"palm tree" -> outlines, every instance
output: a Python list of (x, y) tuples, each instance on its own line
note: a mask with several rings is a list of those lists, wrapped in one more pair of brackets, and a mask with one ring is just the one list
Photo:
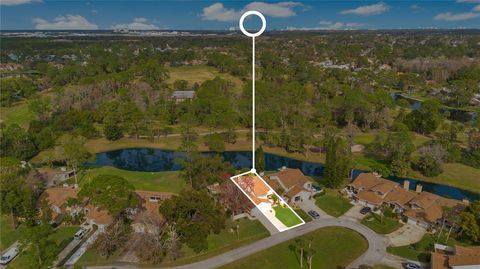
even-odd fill
[(309, 254), (308, 259), (309, 269), (312, 269), (313, 258), (316, 253), (317, 252), (313, 249), (309, 249), (308, 254)]
[(302, 239), (299, 239), (295, 240), (295, 241), (297, 245), (297, 248), (301, 249), (300, 250), (300, 264), (303, 269), (303, 258), (305, 245), (305, 241)]

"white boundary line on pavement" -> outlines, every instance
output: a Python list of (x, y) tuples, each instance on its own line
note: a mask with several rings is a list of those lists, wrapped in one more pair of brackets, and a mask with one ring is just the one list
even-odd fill
[[(262, 211), (249, 195), (242, 188), (235, 180), (235, 179), (252, 173), (253, 172), (249, 171), (238, 175), (230, 177), (231, 181), (241, 190), (243, 194), (247, 196), (247, 197), (259, 210), (275, 227), (275, 228), (281, 232), (303, 225), (305, 222), (290, 206), (288, 203), (286, 203), (284, 199), (269, 185), (265, 182), (265, 181), (258, 173), (254, 172), (253, 173), (256, 177), (260, 178), (260, 179), (264, 185), (265, 184), (281, 201), (281, 202), (289, 208), (301, 222), (301, 223), (290, 227), (282, 228), (277, 227)], [(278, 218), (277, 219), (281, 222)]]

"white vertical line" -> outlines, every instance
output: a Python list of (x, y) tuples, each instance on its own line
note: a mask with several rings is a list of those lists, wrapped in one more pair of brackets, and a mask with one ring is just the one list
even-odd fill
[(255, 144), (255, 37), (252, 37), (252, 169), (255, 169), (255, 149), (256, 151)]

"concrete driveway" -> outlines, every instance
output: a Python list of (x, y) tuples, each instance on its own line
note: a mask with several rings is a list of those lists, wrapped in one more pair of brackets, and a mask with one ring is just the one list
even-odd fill
[(309, 200), (305, 200), (301, 202), (297, 203), (298, 207), (299, 207), (308, 214), (308, 211), (312, 210), (318, 212), (320, 216), (319, 220), (320, 219), (330, 219), (334, 218), (318, 207), (315, 203), (315, 199), (313, 198)]
[(350, 220), (353, 221), (357, 222), (361, 220), (366, 216), (362, 214), (361, 215), (360, 211), (364, 206), (357, 203), (355, 203), (352, 208), (349, 209), (342, 217)]
[(409, 245), (417, 242), (420, 241), (423, 236), (426, 232), (426, 230), (425, 229), (415, 225), (410, 224), (406, 224), (397, 230), (391, 233), (386, 235), (387, 241), (389, 246), (400, 246)]

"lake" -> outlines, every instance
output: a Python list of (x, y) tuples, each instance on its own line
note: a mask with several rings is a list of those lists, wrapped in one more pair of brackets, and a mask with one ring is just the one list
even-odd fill
[[(131, 148), (111, 151), (96, 154), (96, 162), (86, 163), (86, 165), (103, 166), (111, 166), (125, 170), (150, 172), (171, 171), (177, 171), (183, 168), (178, 162), (186, 156), (182, 153), (171, 150), (167, 150), (147, 148)], [(321, 180), (324, 170), (324, 164), (298, 160), (283, 156), (267, 153), (265, 153), (265, 165), (267, 171), (276, 170), (284, 166), (291, 168), (298, 168), (306, 175), (315, 177)], [(423, 190), (443, 196), (460, 200), (466, 198), (470, 200), (480, 200), (480, 194), (458, 188), (445, 185), (427, 182), (416, 179), (406, 178), (390, 177), (389, 179), (402, 184), (404, 180), (410, 180), (410, 189), (414, 190), (417, 184), (423, 184)], [(232, 164), (235, 169), (247, 169), (251, 168), (251, 160), (252, 156), (250, 151), (227, 151), (222, 153), (206, 152), (202, 153), (206, 155), (212, 155), (219, 154), (227, 161)], [(351, 178), (355, 179), (363, 170), (353, 169)]]

